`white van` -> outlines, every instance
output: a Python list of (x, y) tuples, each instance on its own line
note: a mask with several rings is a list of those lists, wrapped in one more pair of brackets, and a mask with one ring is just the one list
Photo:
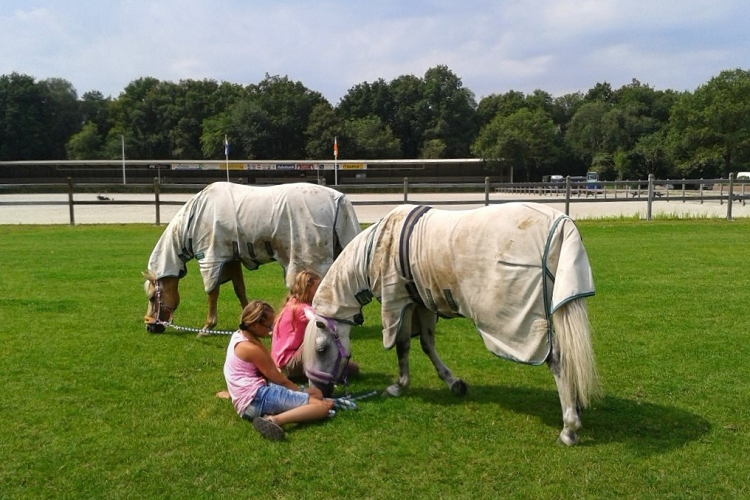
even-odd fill
[(750, 180), (750, 172), (738, 172), (737, 177), (736, 175), (736, 180)]

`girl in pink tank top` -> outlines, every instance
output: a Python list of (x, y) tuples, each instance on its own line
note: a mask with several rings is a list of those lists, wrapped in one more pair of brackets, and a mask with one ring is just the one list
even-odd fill
[(268, 350), (260, 339), (270, 337), (275, 317), (274, 309), (267, 303), (256, 300), (251, 302), (243, 309), (239, 330), (234, 333), (230, 339), (223, 371), (230, 397), (237, 413), (245, 419), (252, 421), (253, 425), (265, 438), (279, 440), (286, 438), (282, 426), (286, 424), (318, 420), (327, 417), (333, 406), (333, 402), (324, 398), (318, 389), (312, 387), (303, 392), (277, 368)]

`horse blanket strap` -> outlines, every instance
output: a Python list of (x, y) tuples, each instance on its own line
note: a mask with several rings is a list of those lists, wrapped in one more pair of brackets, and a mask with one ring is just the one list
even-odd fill
[(256, 257), (253, 247), (252, 243), (248, 242), (246, 244), (248, 252), (249, 257), (249, 261), (254, 265), (253, 269), (257, 269), (261, 264), (261, 263)]
[(369, 290), (363, 290), (355, 294), (355, 298), (360, 305), (362, 306), (366, 305), (373, 300), (373, 293)]
[(413, 279), (410, 260), (410, 241), (414, 227), (424, 214), (432, 208), (428, 206), (420, 206), (409, 213), (402, 227), (399, 240), (399, 259), (402, 275), (407, 281), (405, 286), (410, 298), (417, 304), (424, 306), (425, 304), (418, 291)]

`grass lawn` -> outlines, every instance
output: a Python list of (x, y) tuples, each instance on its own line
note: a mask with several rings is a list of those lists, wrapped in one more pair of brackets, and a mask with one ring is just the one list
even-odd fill
[[(223, 388), (222, 366), (228, 337), (219, 335), (199, 339), (188, 333), (146, 334), (142, 318), (147, 306), (140, 274), (163, 227), (143, 225), (47, 226), (0, 226), (0, 372), (3, 390), (0, 405), (0, 499), (267, 498), (472, 498), (750, 498), (750, 375), (748, 258), (750, 219), (735, 220), (587, 221), (579, 223), (594, 271), (598, 294), (589, 301), (595, 348), (606, 397), (583, 414), (580, 446), (569, 449), (555, 442), (562, 425), (555, 383), (546, 368), (514, 364), (491, 356), (468, 320), (439, 321), (436, 347), (447, 365), (470, 386), (464, 399), (451, 396), (415, 343), (412, 352), (412, 386), (401, 399), (365, 399), (357, 412), (340, 411), (333, 420), (289, 428), (287, 442), (268, 442), (213, 393)], [(366, 306), (366, 325), (353, 330), (353, 353), (364, 374), (351, 385), (352, 392), (385, 388), (397, 374), (395, 351), (383, 351), (377, 303)], [(174, 321), (199, 327), (205, 318), (206, 300), (195, 261), (180, 286), (182, 302)], [(250, 295), (280, 306), (284, 293), (280, 266), (268, 265), (246, 275)], [(219, 329), (236, 329), (240, 308), (228, 284), (219, 302)]]

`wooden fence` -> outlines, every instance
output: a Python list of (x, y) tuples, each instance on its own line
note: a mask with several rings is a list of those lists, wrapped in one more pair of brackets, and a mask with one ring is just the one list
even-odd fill
[[(565, 213), (570, 215), (570, 203), (646, 202), (646, 220), (653, 220), (653, 202), (658, 199), (700, 202), (717, 201), (722, 205), (726, 204), (726, 219), (732, 221), (732, 209), (734, 201), (745, 205), (750, 195), (750, 180), (736, 181), (731, 173), (728, 179), (696, 180), (657, 180), (651, 175), (647, 180), (627, 181), (571, 181), (570, 176), (562, 182), (530, 183), (498, 183), (486, 178), (484, 183), (458, 184), (414, 182), (404, 177), (403, 184), (344, 186), (330, 186), (343, 192), (379, 193), (403, 191), (403, 203), (416, 203), (426, 205), (496, 204), (517, 201), (530, 201), (527, 198), (491, 200), (491, 193), (513, 193), (521, 195), (537, 195), (534, 201), (538, 203), (564, 203)], [(107, 196), (98, 195), (96, 200), (76, 200), (74, 195), (95, 189), (106, 192), (115, 192), (124, 186), (117, 184), (75, 184), (69, 177), (66, 184), (0, 184), (0, 206), (25, 205), (62, 205), (68, 207), (70, 225), (75, 225), (75, 207), (85, 205), (110, 205), (114, 202)], [(117, 200), (116, 205), (154, 205), (155, 225), (161, 225), (161, 207), (167, 205), (183, 205), (186, 201), (173, 201), (160, 199), (163, 192), (172, 192), (176, 188), (196, 192), (206, 186), (202, 184), (173, 186), (162, 184), (155, 178), (153, 184), (131, 184), (127, 186), (128, 193), (153, 194), (153, 200)], [(484, 199), (410, 200), (410, 195), (417, 193), (444, 192), (465, 192), (482, 193)], [(67, 201), (14, 200), (6, 202), (1, 195), (10, 191), (28, 194), (41, 194), (67, 192)], [(352, 201), (353, 205), (394, 205), (394, 200), (373, 199)]]

